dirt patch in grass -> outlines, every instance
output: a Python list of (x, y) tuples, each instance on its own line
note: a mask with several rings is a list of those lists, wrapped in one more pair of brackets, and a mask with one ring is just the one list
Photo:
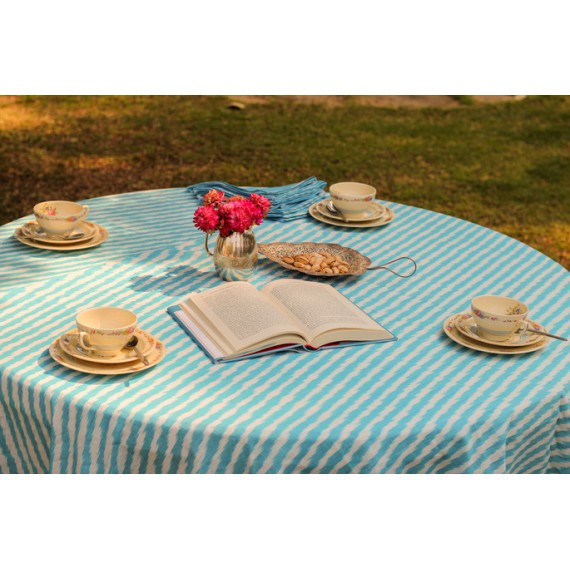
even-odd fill
[(31, 129), (39, 127), (45, 127), (53, 122), (51, 116), (39, 113), (35, 109), (19, 104), (19, 98), (15, 96), (0, 96), (0, 131), (12, 131), (22, 129)]

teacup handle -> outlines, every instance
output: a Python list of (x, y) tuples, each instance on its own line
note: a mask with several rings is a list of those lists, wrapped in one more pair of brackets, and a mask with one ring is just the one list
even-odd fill
[(81, 206), (83, 207), (83, 215), (86, 217), (89, 211), (89, 207), (90, 206), (86, 205)]
[(528, 320), (524, 319), (521, 323), (519, 327), (515, 332), (518, 334), (522, 335), (526, 335), (527, 332), (531, 324)]
[(82, 331), (80, 332), (79, 333), (79, 345), (84, 349), (90, 351), (92, 350), (92, 347), (89, 341), (85, 342), (85, 339), (89, 339), (89, 337), (88, 333)]

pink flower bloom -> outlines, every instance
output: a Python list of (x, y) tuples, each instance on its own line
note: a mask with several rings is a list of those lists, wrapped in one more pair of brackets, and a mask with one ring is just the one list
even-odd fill
[(230, 213), (234, 208), (235, 207), (235, 203), (227, 201), (223, 202), (218, 205), (218, 212), (220, 219), (220, 221), (223, 221), (228, 218), (228, 217)]
[(259, 225), (262, 223), (264, 215), (262, 209), (254, 204), (252, 201), (248, 200), (248, 201), (244, 202), (244, 207), (252, 221), (252, 224)]
[(205, 232), (209, 232), (215, 230), (218, 226), (220, 219), (217, 211), (211, 206), (202, 206), (196, 209), (194, 216), (194, 223), (196, 227)]
[(206, 193), (203, 200), (203, 206), (212, 205), (220, 204), (224, 197), (224, 192), (214, 189)]
[(220, 222), (220, 237), (227, 237), (231, 234), (233, 230), (229, 221), (230, 212), (235, 208), (235, 202), (224, 202), (219, 204), (218, 211)]
[(220, 236), (223, 237), (227, 237), (232, 234), (232, 230), (227, 220), (225, 220), (219, 230)]
[(269, 211), (271, 206), (271, 203), (269, 199), (263, 196), (252, 193), (250, 197), (251, 202), (259, 208), (261, 209), (263, 217), (265, 217)]
[(242, 233), (249, 229), (253, 225), (253, 221), (250, 212), (247, 201), (239, 201), (233, 203), (234, 206), (229, 213), (228, 220), (229, 225), (232, 231)]
[(260, 225), (269, 210), (271, 203), (267, 198), (254, 194), (248, 199), (238, 196), (226, 200), (222, 191), (212, 190), (204, 198), (204, 206), (199, 207), (194, 214), (194, 224), (204, 232), (220, 231), (220, 236), (227, 237), (234, 232), (242, 233), (248, 230), (254, 225)]

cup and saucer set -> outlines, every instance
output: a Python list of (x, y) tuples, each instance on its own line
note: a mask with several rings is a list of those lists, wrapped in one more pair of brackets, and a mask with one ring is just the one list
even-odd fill
[(166, 354), (165, 345), (147, 331), (139, 328), (136, 315), (132, 312), (124, 309), (111, 307), (99, 307), (82, 311), (76, 315), (76, 327), (56, 338), (49, 347), (49, 353), (54, 360), (70, 369), (90, 374), (111, 375), (120, 375), (143, 371), (154, 366), (162, 360)]
[(502, 296), (486, 295), (475, 297), (471, 303), (471, 311), (452, 315), (445, 320), (443, 329), (448, 337), (461, 345), (478, 351), (495, 354), (524, 354), (534, 352), (542, 349), (548, 345), (549, 337), (561, 340), (567, 339), (549, 334), (541, 324), (528, 318), (529, 307), (518, 300)]
[(29, 221), (15, 231), (14, 236), (20, 242), (31, 247), (42, 249), (58, 251), (74, 251), (95, 247), (107, 240), (108, 234), (106, 229), (95, 223), (86, 220), (89, 209), (88, 205), (83, 205), (67, 201), (48, 201), (37, 204), (34, 208), (35, 221)]
[(342, 182), (330, 186), (329, 191), (332, 198), (323, 200), (312, 205), (309, 209), (309, 214), (315, 219), (324, 223), (336, 226), (354, 228), (370, 228), (383, 226), (390, 223), (395, 217), (394, 211), (388, 207), (375, 201), (376, 189), (370, 185), (353, 182)]

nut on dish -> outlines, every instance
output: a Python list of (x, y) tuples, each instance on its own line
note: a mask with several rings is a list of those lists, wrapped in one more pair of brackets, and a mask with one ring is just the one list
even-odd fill
[(324, 274), (345, 274), (349, 272), (349, 267), (348, 262), (344, 261), (339, 255), (332, 255), (324, 250), (317, 253), (302, 254), (291, 257), (287, 255), (281, 258), (283, 262), (294, 267), (312, 271)]

